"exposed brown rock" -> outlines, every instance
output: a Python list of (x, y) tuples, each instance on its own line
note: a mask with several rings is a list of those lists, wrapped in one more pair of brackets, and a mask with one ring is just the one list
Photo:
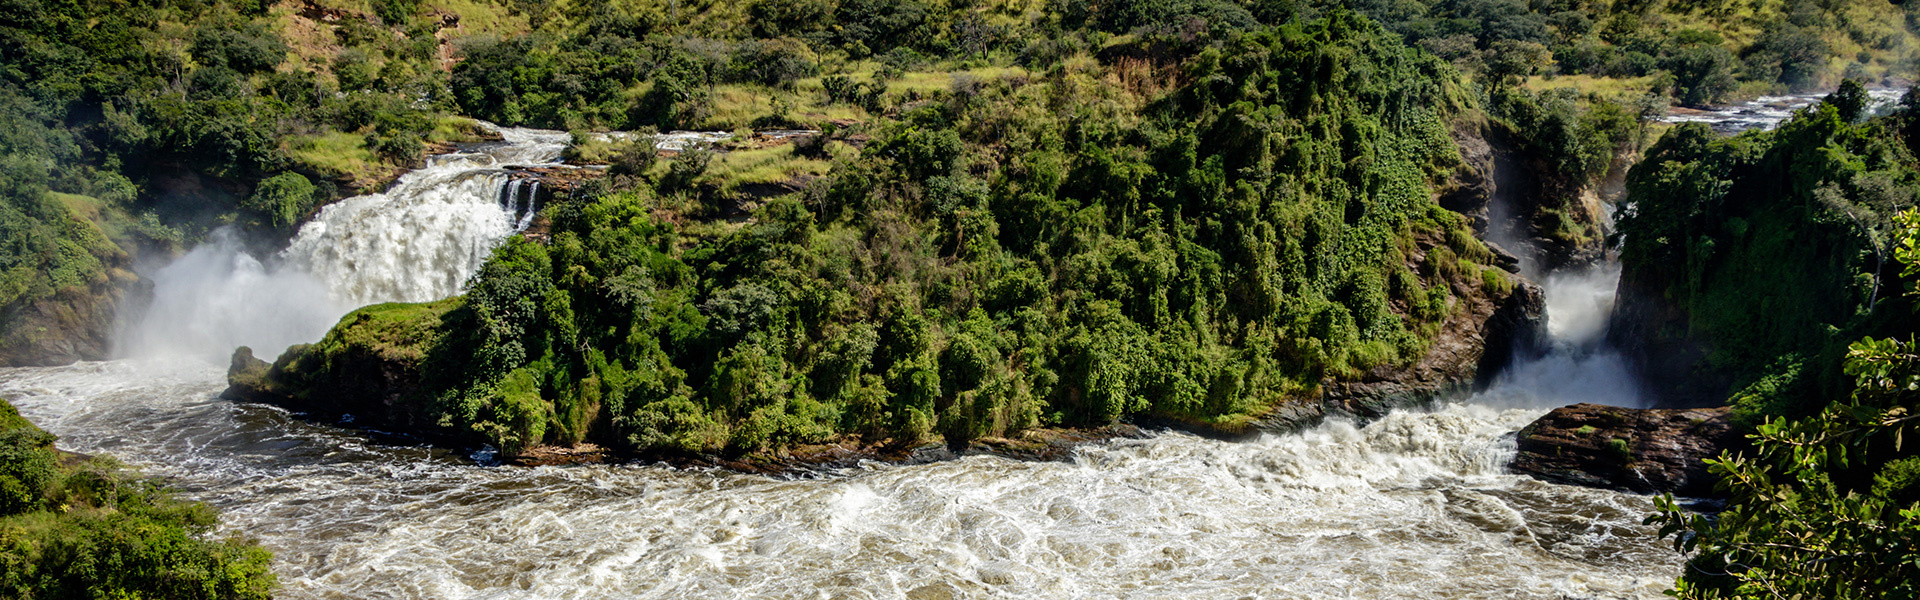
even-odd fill
[[(1424, 357), (1410, 365), (1378, 367), (1354, 381), (1330, 382), (1324, 386), (1324, 409), (1371, 417), (1382, 415), (1392, 408), (1424, 404), (1442, 396), (1465, 391), (1489, 383), (1492, 377), (1510, 364), (1516, 355), (1535, 351), (1545, 332), (1545, 295), (1541, 288), (1515, 275), (1511, 291), (1501, 293), (1486, 289), (1475, 276), (1449, 282), (1458, 306), (1444, 323)], [(1410, 259), (1416, 262), (1423, 260), (1425, 251), (1441, 244), (1439, 240), (1421, 240), (1421, 254)], [(1395, 310), (1405, 315), (1405, 308), (1396, 304)]]
[(1550, 482), (1644, 493), (1670, 492), (1685, 496), (1711, 496), (1716, 479), (1702, 460), (1718, 456), (1724, 450), (1743, 450), (1749, 445), (1731, 421), (1729, 408), (1673, 409), (1634, 409), (1587, 404), (1558, 408), (1518, 432), (1518, 452), (1511, 466), (1512, 471)]

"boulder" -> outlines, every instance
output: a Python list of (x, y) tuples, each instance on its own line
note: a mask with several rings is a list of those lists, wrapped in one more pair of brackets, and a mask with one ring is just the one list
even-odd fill
[(1715, 457), (1725, 450), (1741, 451), (1749, 448), (1742, 431), (1732, 423), (1730, 408), (1662, 409), (1634, 409), (1581, 403), (1556, 409), (1518, 432), (1517, 453), (1510, 470), (1550, 482), (1621, 490), (1639, 493), (1668, 493), (1698, 497), (1713, 495), (1716, 480), (1702, 460)]

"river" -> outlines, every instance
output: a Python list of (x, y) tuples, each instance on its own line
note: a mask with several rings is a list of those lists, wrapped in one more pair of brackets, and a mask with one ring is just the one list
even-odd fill
[(266, 351), (315, 338), (347, 307), (370, 301), (427, 299), (453, 293), (486, 249), (511, 233), (530, 208), (509, 199), (502, 163), (549, 163), (556, 133), (515, 130), (505, 143), (431, 166), (384, 194), (349, 199), (326, 209), (281, 257), (259, 262), (218, 239), (152, 277), (158, 298), (125, 340), (129, 360), (0, 371), (0, 394), (61, 439), (62, 448), (117, 457), (224, 511), (223, 531), (257, 538), (272, 551), (287, 599), (808, 598), (1659, 598), (1679, 569), (1679, 557), (1639, 521), (1653, 509), (1647, 497), (1544, 483), (1505, 472), (1516, 430), (1553, 407), (1583, 401), (1633, 405), (1639, 400), (1618, 358), (1597, 344), (1616, 271), (1601, 270), (1548, 281), (1554, 352), (1516, 367), (1483, 393), (1425, 410), (1401, 410), (1366, 424), (1336, 417), (1308, 430), (1230, 443), (1171, 432), (1086, 446), (1062, 462), (1025, 462), (982, 456), (924, 465), (868, 464), (796, 479), (637, 464), (523, 468), (480, 465), (457, 453), (375, 433), (308, 423), (273, 407), (220, 401), (225, 365), (215, 350), (247, 342)]

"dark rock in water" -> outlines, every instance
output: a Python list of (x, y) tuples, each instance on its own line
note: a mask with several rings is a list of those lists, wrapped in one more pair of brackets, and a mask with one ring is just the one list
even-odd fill
[(255, 357), (251, 348), (246, 346), (238, 347), (232, 357), (228, 374), (229, 388), (222, 393), (222, 398), (251, 402), (265, 402), (269, 399), (267, 379), (272, 365)]
[(1741, 450), (1749, 447), (1742, 433), (1731, 423), (1730, 408), (1668, 409), (1633, 409), (1587, 404), (1558, 408), (1518, 432), (1518, 453), (1511, 466), (1512, 471), (1550, 482), (1644, 493), (1670, 492), (1685, 496), (1712, 496), (1716, 480), (1702, 460), (1718, 456), (1724, 450)]

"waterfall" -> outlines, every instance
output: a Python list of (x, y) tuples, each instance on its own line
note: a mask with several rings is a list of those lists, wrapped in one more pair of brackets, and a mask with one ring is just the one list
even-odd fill
[(535, 179), (530, 187), (526, 209), (521, 215), (514, 227), (514, 232), (520, 232), (525, 230), (530, 226), (538, 207), (538, 201), (541, 182)]
[(517, 212), (518, 208), (518, 189), (524, 180), (514, 179), (508, 182), (501, 190), (500, 203), (500, 208), (510, 216)]
[(1605, 343), (1606, 328), (1613, 308), (1621, 267), (1611, 256), (1599, 263), (1582, 268), (1561, 270), (1548, 275), (1540, 282), (1546, 297), (1548, 351), (1542, 356), (1518, 355), (1511, 368), (1497, 377), (1491, 386), (1476, 397), (1474, 403), (1492, 406), (1551, 408), (1582, 402), (1625, 407), (1645, 407), (1648, 403), (1625, 358)]
[(569, 137), (567, 133), (515, 128), (493, 128), (505, 141), (475, 145), (472, 150), (429, 158), (425, 167), (405, 174), (386, 191), (345, 199), (327, 206), (299, 229), (287, 249), (264, 261), (246, 254), (230, 231), (219, 231), (181, 259), (147, 275), (154, 284), (153, 302), (118, 335), (115, 353), (122, 356), (191, 355), (222, 358), (240, 344), (250, 346), (261, 356), (270, 358), (291, 344), (317, 341), (346, 311), (380, 302), (424, 302), (456, 295), (501, 241), (530, 224), (535, 208), (531, 193), (523, 210), (519, 196), (525, 182), (510, 179), (507, 165), (556, 165)]

